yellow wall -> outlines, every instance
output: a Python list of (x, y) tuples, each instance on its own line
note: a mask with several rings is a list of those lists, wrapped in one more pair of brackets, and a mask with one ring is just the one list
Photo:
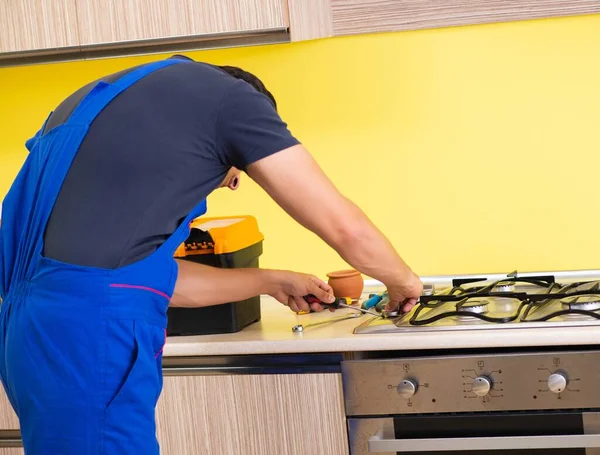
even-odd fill
[[(214, 63), (239, 65), (260, 75), (279, 100), (282, 115), (345, 194), (362, 206), (419, 274), (430, 274), (493, 271), (600, 268), (599, 206), (600, 140), (600, 16), (584, 17), (343, 38), (297, 44), (189, 53), (192, 57)], [(25, 155), (22, 143), (35, 132), (49, 111), (73, 90), (102, 75), (158, 56), (0, 69), (0, 194), (5, 194)], [(209, 199), (209, 215), (255, 214), (266, 237), (263, 266), (289, 268), (321, 274), (343, 265), (339, 258), (312, 235), (296, 225), (248, 179), (237, 194), (222, 190)]]

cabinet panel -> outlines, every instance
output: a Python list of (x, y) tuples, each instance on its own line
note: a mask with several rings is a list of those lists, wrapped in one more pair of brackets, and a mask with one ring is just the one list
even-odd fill
[(450, 1), (440, 0), (331, 0), (334, 32), (338, 35), (406, 30), (521, 20), (560, 16), (600, 13), (600, 1), (580, 0), (538, 0), (534, 1), (496, 0)]
[(191, 31), (188, 13), (189, 0), (148, 0), (144, 1), (134, 0), (77, 0), (77, 9), (79, 22), (81, 30), (81, 45), (112, 43), (116, 42), (188, 35)]
[(78, 27), (75, 0), (1, 0), (0, 5), (0, 52), (14, 52), (58, 48), (79, 45)]
[(100, 44), (207, 34), (287, 27), (285, 0), (149, 0), (144, 1), (134, 0), (76, 0), (81, 31), (81, 41), (83, 45)]
[(227, 455), (241, 453), (248, 455), (276, 454), (281, 455), (348, 455), (348, 448), (342, 398), (341, 378), (339, 374), (299, 374), (291, 375), (188, 376), (168, 376), (164, 378), (164, 389), (157, 408), (158, 437), (163, 455), (176, 455), (198, 453), (209, 453), (215, 455)]
[(20, 427), (18, 419), (11, 405), (5, 392), (3, 387), (0, 384), (0, 430), (18, 430)]
[(203, 34), (244, 31), (261, 30), (288, 27), (286, 0), (191, 0), (189, 6), (192, 34)]
[(333, 36), (333, 24), (330, 0), (289, 0), (288, 4), (290, 21), (290, 32), (292, 41), (308, 40)]

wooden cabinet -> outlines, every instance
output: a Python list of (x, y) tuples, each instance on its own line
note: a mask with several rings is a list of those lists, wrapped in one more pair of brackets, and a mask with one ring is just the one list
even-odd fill
[(191, 4), (189, 10), (191, 21), (191, 31), (192, 35), (210, 33), (235, 32), (266, 30), (288, 27), (288, 21), (286, 0), (190, 0)]
[(342, 396), (341, 376), (337, 374), (278, 374), (276, 375), (170, 376), (164, 377), (164, 388), (157, 410), (158, 437), (163, 455), (179, 455), (196, 454), (229, 455), (234, 454), (257, 455), (273, 454), (282, 455), (345, 455), (349, 454)]
[(599, 13), (600, 9), (600, 1), (578, 0), (548, 0), (529, 2), (522, 2), (510, 0), (479, 0), (456, 2), (440, 0), (289, 0), (290, 28), (292, 40), (301, 40), (334, 36), (381, 32), (386, 32), (511, 21)]
[(2, 53), (52, 49), (79, 46), (79, 40), (75, 0), (1, 0), (0, 5), (0, 52)]
[(334, 36), (431, 28), (563, 16), (600, 13), (600, 1), (582, 0), (546, 0), (523, 2), (512, 0), (477, 0), (457, 2), (437, 0), (62, 0), (0, 0), (0, 59), (13, 60), (13, 64), (19, 64), (19, 58), (38, 61), (82, 58), (95, 55), (100, 56), (122, 55), (152, 52), (160, 49), (164, 52), (206, 47), (272, 43), (290, 40), (299, 41)]
[(332, 15), (331, 0), (289, 0), (289, 6), (290, 35), (292, 41), (298, 41), (329, 37), (333, 36), (333, 20)]
[(81, 30), (81, 45), (99, 44), (187, 35), (190, 31), (189, 20), (186, 7), (189, 2), (185, 0), (172, 0), (168, 1), (154, 0), (143, 1), (135, 0), (76, 0), (78, 17)]
[[(256, 455), (274, 454), (281, 455), (345, 455), (349, 453), (342, 393), (341, 375), (332, 373), (314, 374), (241, 375), (181, 376), (165, 376), (163, 391), (157, 407), (157, 429), (162, 455), (191, 455), (195, 454), (228, 455), (235, 454)], [(19, 430), (18, 421), (2, 390), (0, 394), (0, 430)], [(23, 448), (0, 448), (0, 455), (23, 455)]]
[(263, 30), (287, 27), (287, 11), (284, 0), (162, 0), (76, 0), (82, 45), (90, 45), (202, 35)]
[[(19, 422), (17, 417), (14, 411), (2, 386), (0, 386), (0, 430), (19, 430)], [(0, 455), (2, 455), (1, 451)]]
[(396, 31), (499, 22), (596, 13), (600, 12), (600, 2), (585, 0), (548, 0), (529, 2), (523, 2), (508, 0), (476, 0), (465, 2), (450, 2), (442, 0), (331, 0), (334, 35)]

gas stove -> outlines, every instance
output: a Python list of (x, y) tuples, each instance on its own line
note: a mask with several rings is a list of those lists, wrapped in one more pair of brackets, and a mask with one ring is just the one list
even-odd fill
[(444, 283), (425, 283), (424, 295), (412, 311), (401, 316), (384, 319), (373, 318), (355, 328), (355, 334), (392, 333), (412, 331), (487, 330), (522, 328), (600, 326), (600, 274), (595, 273), (563, 272), (520, 275), (514, 272), (503, 276), (473, 276), (450, 278)]

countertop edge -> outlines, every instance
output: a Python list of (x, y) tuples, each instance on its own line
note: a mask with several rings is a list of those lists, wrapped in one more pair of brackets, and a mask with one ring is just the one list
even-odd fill
[[(307, 329), (301, 333), (293, 333), (291, 327), (297, 324), (308, 324), (332, 317), (329, 312), (299, 316), (270, 297), (264, 295), (261, 299), (262, 311), (262, 320), (237, 333), (184, 337), (169, 337), (164, 348), (163, 357), (186, 357), (312, 353), (330, 353), (388, 351), (443, 351), (477, 349), (523, 348), (587, 346), (600, 345), (600, 326), (569, 328), (562, 327), (550, 328), (531, 328), (503, 330), (465, 330), (373, 334), (354, 334), (352, 330), (366, 319), (360, 317)], [(381, 292), (381, 284), (371, 280), (366, 280), (364, 294)], [(335, 313), (342, 315), (350, 310), (339, 310)]]

